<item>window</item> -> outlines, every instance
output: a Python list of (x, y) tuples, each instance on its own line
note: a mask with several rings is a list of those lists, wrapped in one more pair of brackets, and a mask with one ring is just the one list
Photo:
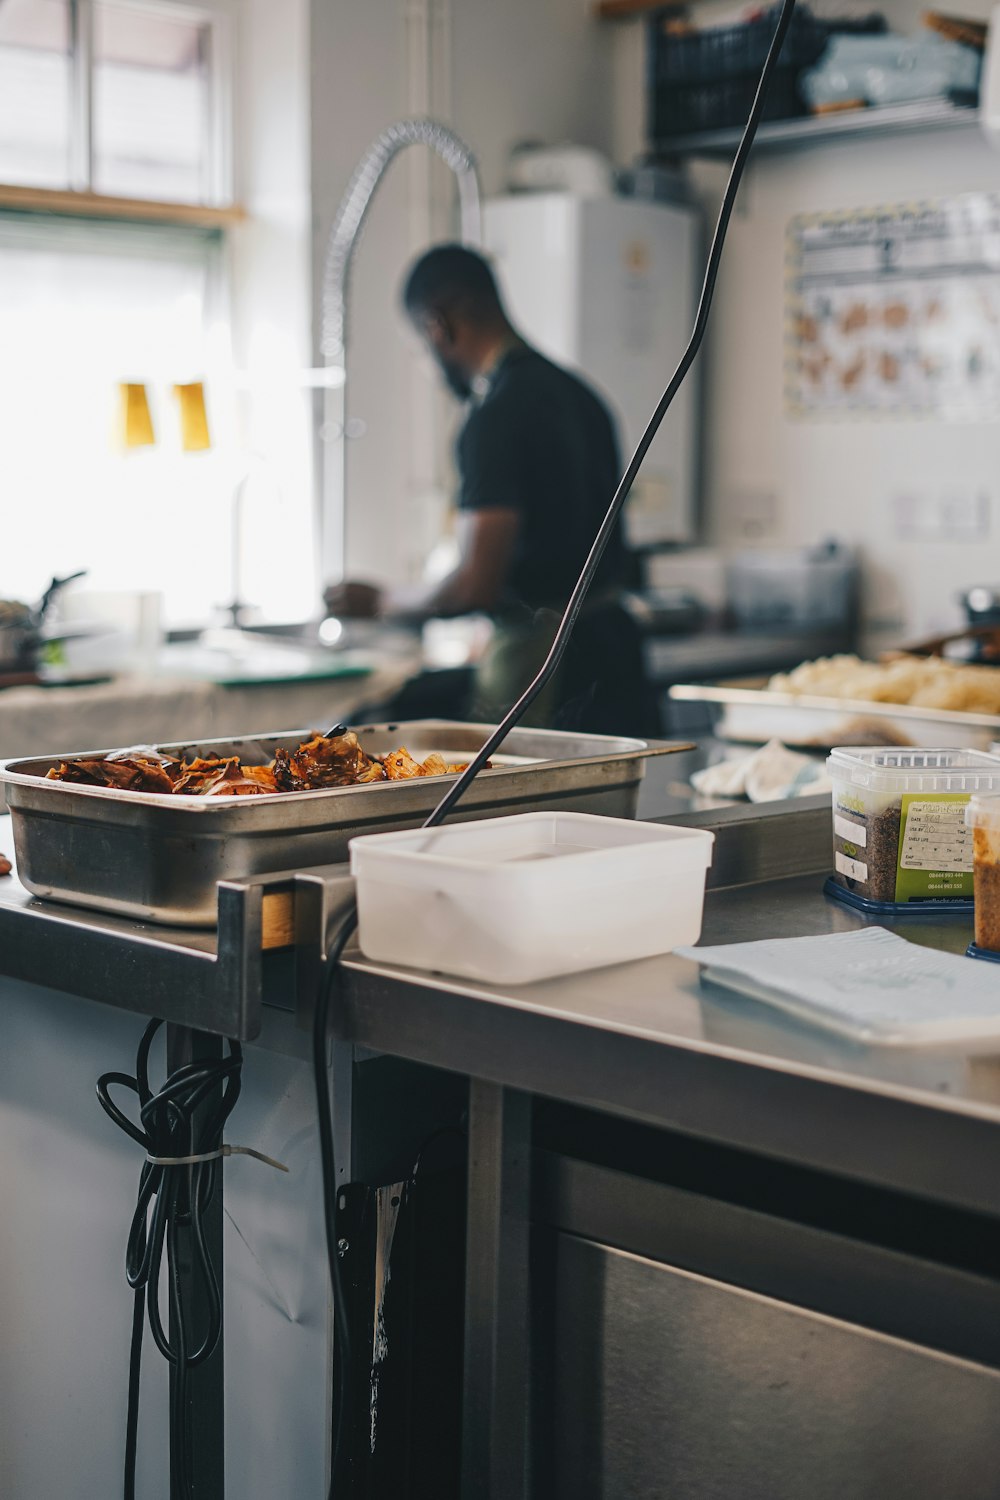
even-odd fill
[[(229, 60), (244, 60), (240, 85), (256, 106), (254, 139), (241, 148), (242, 176), (255, 200), (255, 217), (237, 239), (216, 228), (193, 228), (187, 214), (162, 224), (76, 217), (71, 199), (41, 214), (0, 208), (0, 597), (37, 598), (53, 574), (88, 568), (91, 591), (161, 591), (167, 624), (204, 623), (233, 595), (233, 494), (245, 477), (240, 592), (268, 618), (302, 619), (316, 608), (313, 497), (313, 394), (301, 374), (309, 362), (308, 199), (305, 166), (288, 121), (307, 121), (307, 77), (286, 66), (279, 86), (262, 99), (245, 59), (270, 59), (286, 28), (286, 2), (241, 11), (236, 0), (0, 0), (0, 181), (177, 202), (228, 203), (229, 116), (236, 88)], [(205, 452), (183, 452), (175, 385), (204, 382), (211, 446)], [(142, 384), (148, 397), (156, 444), (123, 451), (118, 441), (122, 384)], [(237, 24), (252, 41), (238, 50), (229, 43)]]
[(63, 189), (70, 185), (72, 169), (70, 149), (73, 89), (70, 0), (8, 0), (0, 6), (0, 181)]
[[(247, 474), (241, 576), (245, 595), (270, 618), (305, 618), (314, 607), (309, 393), (282, 381), (267, 389), (250, 386), (233, 371), (223, 237), (218, 231), (79, 222), (0, 214), (0, 397), (2, 528), (0, 532), (0, 597), (37, 598), (52, 575), (88, 568), (87, 589), (161, 591), (166, 624), (202, 623), (232, 597), (232, 496)], [(117, 439), (121, 382), (142, 383), (148, 395), (156, 445), (123, 452)], [(212, 447), (207, 452), (183, 452), (175, 385), (204, 380)]]
[(224, 26), (220, 17), (165, 0), (0, 0), (0, 180), (14, 184), (87, 190), (109, 195), (211, 205), (230, 202)]

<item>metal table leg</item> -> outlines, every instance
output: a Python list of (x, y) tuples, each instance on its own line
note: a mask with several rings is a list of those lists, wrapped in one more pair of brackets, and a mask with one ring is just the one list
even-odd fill
[[(193, 1493), (197, 1500), (224, 1500), (224, 1338), (220, 1338), (218, 1348), (208, 1360), (188, 1372), (186, 1418), (189, 1425)], [(168, 1025), (166, 1038), (168, 1075), (191, 1061), (214, 1061), (222, 1056), (224, 1045), (222, 1038), (183, 1027)], [(178, 1273), (182, 1280), (184, 1306), (191, 1309), (191, 1328), (188, 1333), (189, 1345), (208, 1320), (201, 1277), (193, 1274), (193, 1247), (191, 1230), (189, 1225), (178, 1231)], [(218, 1162), (218, 1182), (214, 1198), (202, 1221), (209, 1256), (223, 1288), (223, 1162)], [(171, 1498), (181, 1493), (179, 1476), (171, 1474)], [(170, 1340), (176, 1337), (171, 1318)], [(210, 1099), (202, 1108), (211, 1108), (215, 1101)], [(171, 1368), (171, 1386), (175, 1375)]]
[(469, 1146), (463, 1416), (462, 1494), (471, 1500), (518, 1500), (528, 1493), (529, 1278), (530, 1097), (474, 1078), (469, 1085)]

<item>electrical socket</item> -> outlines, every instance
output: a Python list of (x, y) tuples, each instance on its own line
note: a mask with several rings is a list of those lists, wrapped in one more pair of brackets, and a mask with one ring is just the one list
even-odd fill
[(894, 531), (900, 540), (930, 542), (982, 542), (990, 537), (992, 526), (992, 496), (985, 491), (956, 490), (937, 495), (910, 493), (898, 494), (893, 501)]

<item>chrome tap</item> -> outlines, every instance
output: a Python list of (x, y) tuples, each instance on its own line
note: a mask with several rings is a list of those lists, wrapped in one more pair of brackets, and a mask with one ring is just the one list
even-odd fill
[(474, 155), (449, 128), (431, 119), (417, 118), (398, 121), (379, 135), (362, 157), (340, 202), (327, 246), (322, 293), (322, 354), (328, 375), (324, 395), (324, 438), (319, 528), (321, 564), (326, 581), (343, 573), (346, 537), (345, 485), (346, 479), (347, 306), (352, 259), (375, 192), (393, 159), (410, 145), (423, 144), (434, 150), (456, 175), (459, 194), (461, 237), (465, 243), (480, 245), (482, 232), (479, 179)]

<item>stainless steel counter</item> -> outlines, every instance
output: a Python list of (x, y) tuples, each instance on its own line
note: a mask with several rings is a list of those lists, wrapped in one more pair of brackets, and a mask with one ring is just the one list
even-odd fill
[[(855, 1046), (756, 1003), (701, 984), (694, 963), (670, 956), (506, 990), (368, 963), (355, 948), (348, 954), (338, 1036), (361, 1047), (651, 1122), (973, 1206), (1000, 1211), (1000, 1185), (990, 1161), (1000, 1138), (1000, 1060), (967, 1048), (914, 1050)], [(306, 1021), (309, 982), (326, 917), (316, 892), (342, 890), (342, 866), (296, 876), (285, 874), (221, 888), (219, 932), (160, 928), (35, 900), (12, 878), (0, 879), (0, 973), (212, 1031), (254, 1037), (271, 1007), (289, 1010), (295, 1005), (290, 954), (262, 952), (261, 911), (268, 890), (296, 888), (300, 1015)], [(708, 943), (851, 930), (864, 920), (823, 896), (829, 848), (828, 812), (819, 798), (796, 806), (734, 807), (680, 814), (680, 821), (715, 827), (718, 841), (702, 941)], [(967, 919), (908, 921), (898, 929), (913, 941), (961, 953), (971, 937)], [(0, 851), (11, 851), (8, 820), (0, 819)]]
[[(465, 1297), (464, 1494), (524, 1496), (528, 1388), (538, 1394), (534, 1431), (553, 1433), (555, 1483), (535, 1491), (580, 1500), (636, 1492), (630, 1465), (655, 1430), (656, 1493), (675, 1492), (672, 1464), (682, 1448), (695, 1478), (678, 1495), (733, 1494), (724, 1476), (747, 1464), (761, 1482), (739, 1492), (774, 1500), (847, 1493), (871, 1500), (893, 1493), (844, 1425), (833, 1448), (812, 1450), (814, 1432), (829, 1440), (828, 1384), (851, 1422), (889, 1390), (903, 1392), (897, 1408), (872, 1418), (872, 1451), (889, 1452), (895, 1474), (916, 1432), (924, 1435), (913, 1492), (918, 1500), (939, 1500), (934, 1453), (968, 1469), (949, 1493), (957, 1500), (988, 1500), (999, 1456), (995, 1417), (1000, 1408), (999, 1290), (990, 1249), (1000, 1221), (1000, 1064), (995, 1056), (962, 1048), (917, 1051), (858, 1047), (701, 983), (696, 964), (671, 956), (507, 990), (371, 964), (354, 948), (344, 964), (333, 1064), (339, 1157), (349, 1181), (377, 1186), (404, 1174), (439, 1117), (436, 1093), (419, 1120), (417, 1078), (433, 1090), (468, 1079), (469, 1166), (466, 1250), (447, 1262)], [(26, 1056), (42, 1055), (37, 1028), (124, 1018), (38, 989), (29, 1008), (21, 980), (186, 1025), (260, 1038), (261, 1048), (288, 1052), (293, 1015), (305, 1026), (326, 933), (344, 891), (343, 866), (235, 883), (221, 889), (219, 933), (154, 928), (33, 900), (13, 879), (0, 879), (0, 1018), (21, 1019)], [(821, 894), (830, 855), (829, 805), (818, 798), (790, 806), (688, 809), (674, 816), (714, 828), (717, 838), (703, 942), (847, 931), (862, 921)], [(970, 921), (932, 919), (899, 927), (912, 941), (960, 952), (970, 939)], [(265, 901), (277, 895), (292, 906), (283, 949), (264, 951)], [(383, 1152), (392, 1114), (407, 1115), (395, 1176), (359, 1160)], [(531, 1368), (528, 1305), (546, 1310), (532, 1337), (551, 1338), (555, 1375)], [(528, 1224), (555, 1278), (529, 1295)], [(593, 1448), (582, 1478), (572, 1458), (583, 1432)], [(720, 1435), (712, 1391), (737, 1414)], [(743, 1453), (744, 1432), (769, 1445), (758, 1460)], [(687, 1388), (708, 1393), (690, 1412), (677, 1405)], [(637, 1286), (620, 1296), (615, 1274), (627, 1265)], [(9, 824), (0, 818), (0, 851), (11, 852)], [(308, 1070), (300, 1061), (297, 1088), (307, 1098)], [(442, 1260), (439, 1225), (432, 1223), (433, 1255)], [(648, 1360), (653, 1379), (638, 1378), (636, 1361)], [(248, 1071), (269, 1078), (267, 1056)], [(311, 1275), (325, 1274), (314, 1244)]]
[[(671, 956), (506, 991), (373, 965), (355, 951), (349, 955), (341, 1035), (358, 1044), (464, 1073), (512, 1088), (636, 1118), (669, 1129), (956, 1204), (1000, 1213), (1000, 1184), (992, 1163), (1000, 1141), (1000, 1063), (995, 1056), (967, 1051), (859, 1047), (783, 1016), (780, 1012), (700, 983), (696, 964)], [(847, 931), (862, 920), (822, 896), (823, 872), (708, 893), (703, 943)], [(904, 935), (926, 945), (962, 952), (971, 936), (967, 922), (908, 924)]]

